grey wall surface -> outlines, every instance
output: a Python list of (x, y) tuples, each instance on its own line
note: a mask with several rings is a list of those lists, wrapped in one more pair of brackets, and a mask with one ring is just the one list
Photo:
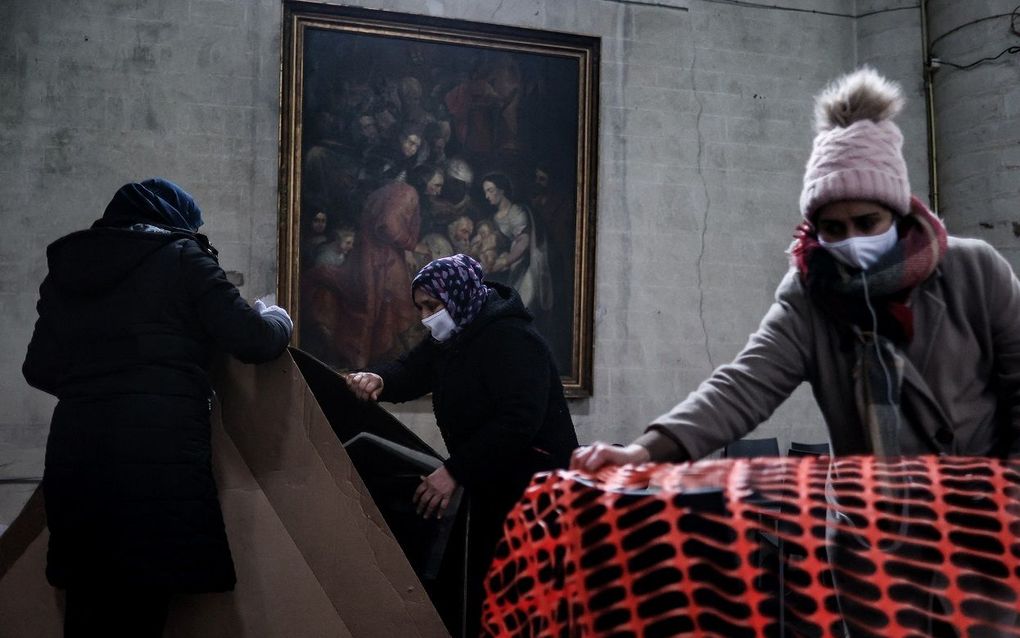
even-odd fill
[(926, 92), (924, 78), (924, 62), (920, 8), (917, 2), (901, 2), (893, 3), (881, 0), (857, 0), (857, 14), (863, 16), (858, 20), (856, 43), (858, 64), (870, 65), (900, 82), (906, 101), (905, 109), (896, 120), (904, 136), (904, 151), (913, 192), (929, 204), (930, 179), (929, 174)]
[[(784, 253), (796, 224), (801, 175), (812, 141), (812, 97), (831, 79), (865, 61), (903, 83), (911, 103), (899, 121), (908, 139), (906, 151), (916, 191), (927, 195), (919, 10), (909, 0), (782, 0), (787, 11), (702, 0), (623, 1), (591, 0), (373, 0), (375, 8), (596, 35), (602, 37), (601, 117), (597, 238), (594, 397), (571, 403), (580, 439), (628, 440), (739, 350), (771, 302), (773, 289), (788, 266)], [(44, 248), (49, 242), (96, 219), (119, 184), (153, 175), (168, 176), (191, 190), (206, 212), (207, 230), (247, 298), (266, 293), (275, 284), (281, 3), (277, 0), (96, 0), (80, 3), (57, 0), (7, 0), (0, 7), (0, 215), (9, 236), (0, 248), (0, 389), (0, 452), (42, 446), (53, 400), (25, 385), (19, 369), (32, 328), (37, 288), (45, 273)], [(809, 392), (802, 387), (756, 435), (818, 442), (826, 437)], [(428, 404), (416, 403), (395, 410), (434, 443), (438, 441)]]
[(187, 186), (201, 205), (224, 268), (243, 278), (246, 295), (265, 294), (275, 287), (276, 251), (276, 192), (281, 4), (277, 1), (105, 1), (81, 3), (55, 0), (0, 2), (0, 215), (7, 233), (0, 251), (0, 402), (0, 447), (43, 445), (54, 400), (26, 385), (19, 371), (34, 322), (37, 290), (46, 272), (45, 246), (60, 236), (86, 226), (99, 217), (115, 190), (123, 183), (159, 174)]
[[(996, 56), (1006, 48), (1020, 45), (1020, 33), (1011, 33), (1009, 15), (1017, 6), (1016, 0), (977, 0), (966, 3), (938, 0), (929, 3), (932, 56), (942, 61), (933, 78), (940, 194), (938, 207), (952, 233), (985, 239), (1007, 257), (1016, 271), (1020, 266), (1020, 56), (1007, 54), (997, 60), (985, 62), (971, 69), (958, 69), (950, 65), (966, 66), (982, 59)], [(970, 24), (974, 19), (991, 18)], [(1020, 31), (1020, 18), (1015, 27)]]

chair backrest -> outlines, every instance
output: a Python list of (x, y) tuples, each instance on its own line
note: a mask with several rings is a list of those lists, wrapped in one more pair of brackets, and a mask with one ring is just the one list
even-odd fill
[(780, 457), (778, 441), (775, 437), (770, 438), (758, 439), (744, 439), (733, 442), (729, 444), (725, 447), (724, 454), (724, 458)]
[(831, 456), (831, 452), (829, 443), (816, 443), (818, 444), (803, 443), (792, 441), (788, 452), (788, 456)]

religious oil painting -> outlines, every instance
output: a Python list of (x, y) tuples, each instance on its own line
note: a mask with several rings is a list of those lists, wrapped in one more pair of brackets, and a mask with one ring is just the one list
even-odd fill
[(427, 333), (412, 302), (410, 284), (417, 271), (431, 260), (461, 252), (481, 263), (487, 279), (516, 288), (534, 318), (534, 326), (548, 341), (569, 397), (591, 394), (591, 369), (599, 42), (593, 37), (311, 3), (285, 3), (281, 155), (280, 298), (296, 319), (295, 344), (339, 371), (360, 369), (394, 359), (421, 341)]

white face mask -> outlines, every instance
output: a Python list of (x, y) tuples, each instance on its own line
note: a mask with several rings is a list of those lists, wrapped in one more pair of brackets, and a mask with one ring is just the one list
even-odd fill
[(446, 308), (443, 309), (422, 320), (422, 324), (429, 330), (433, 338), (437, 341), (442, 342), (446, 340), (452, 335), (456, 325)]
[(868, 269), (877, 262), (879, 258), (895, 246), (898, 240), (898, 234), (895, 221), (888, 230), (881, 234), (872, 236), (854, 237), (836, 242), (828, 243), (819, 236), (819, 244), (837, 259), (847, 265), (864, 270)]

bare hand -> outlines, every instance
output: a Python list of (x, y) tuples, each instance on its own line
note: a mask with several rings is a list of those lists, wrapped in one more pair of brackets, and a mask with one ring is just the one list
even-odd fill
[(591, 472), (595, 471), (606, 465), (638, 464), (648, 462), (650, 458), (649, 450), (637, 444), (631, 444), (624, 447), (615, 446), (601, 442), (596, 442), (591, 445), (580, 447), (573, 452), (571, 458), (570, 469)]
[(444, 465), (426, 477), (422, 477), (422, 481), (414, 495), (414, 502), (418, 514), (427, 519), (434, 514), (437, 519), (441, 519), (447, 508), (454, 492), (458, 486), (457, 482), (448, 471)]
[(359, 399), (365, 401), (370, 400), (377, 401), (383, 389), (384, 384), (383, 380), (379, 375), (368, 372), (357, 372), (349, 374), (344, 377), (348, 387), (355, 395)]

